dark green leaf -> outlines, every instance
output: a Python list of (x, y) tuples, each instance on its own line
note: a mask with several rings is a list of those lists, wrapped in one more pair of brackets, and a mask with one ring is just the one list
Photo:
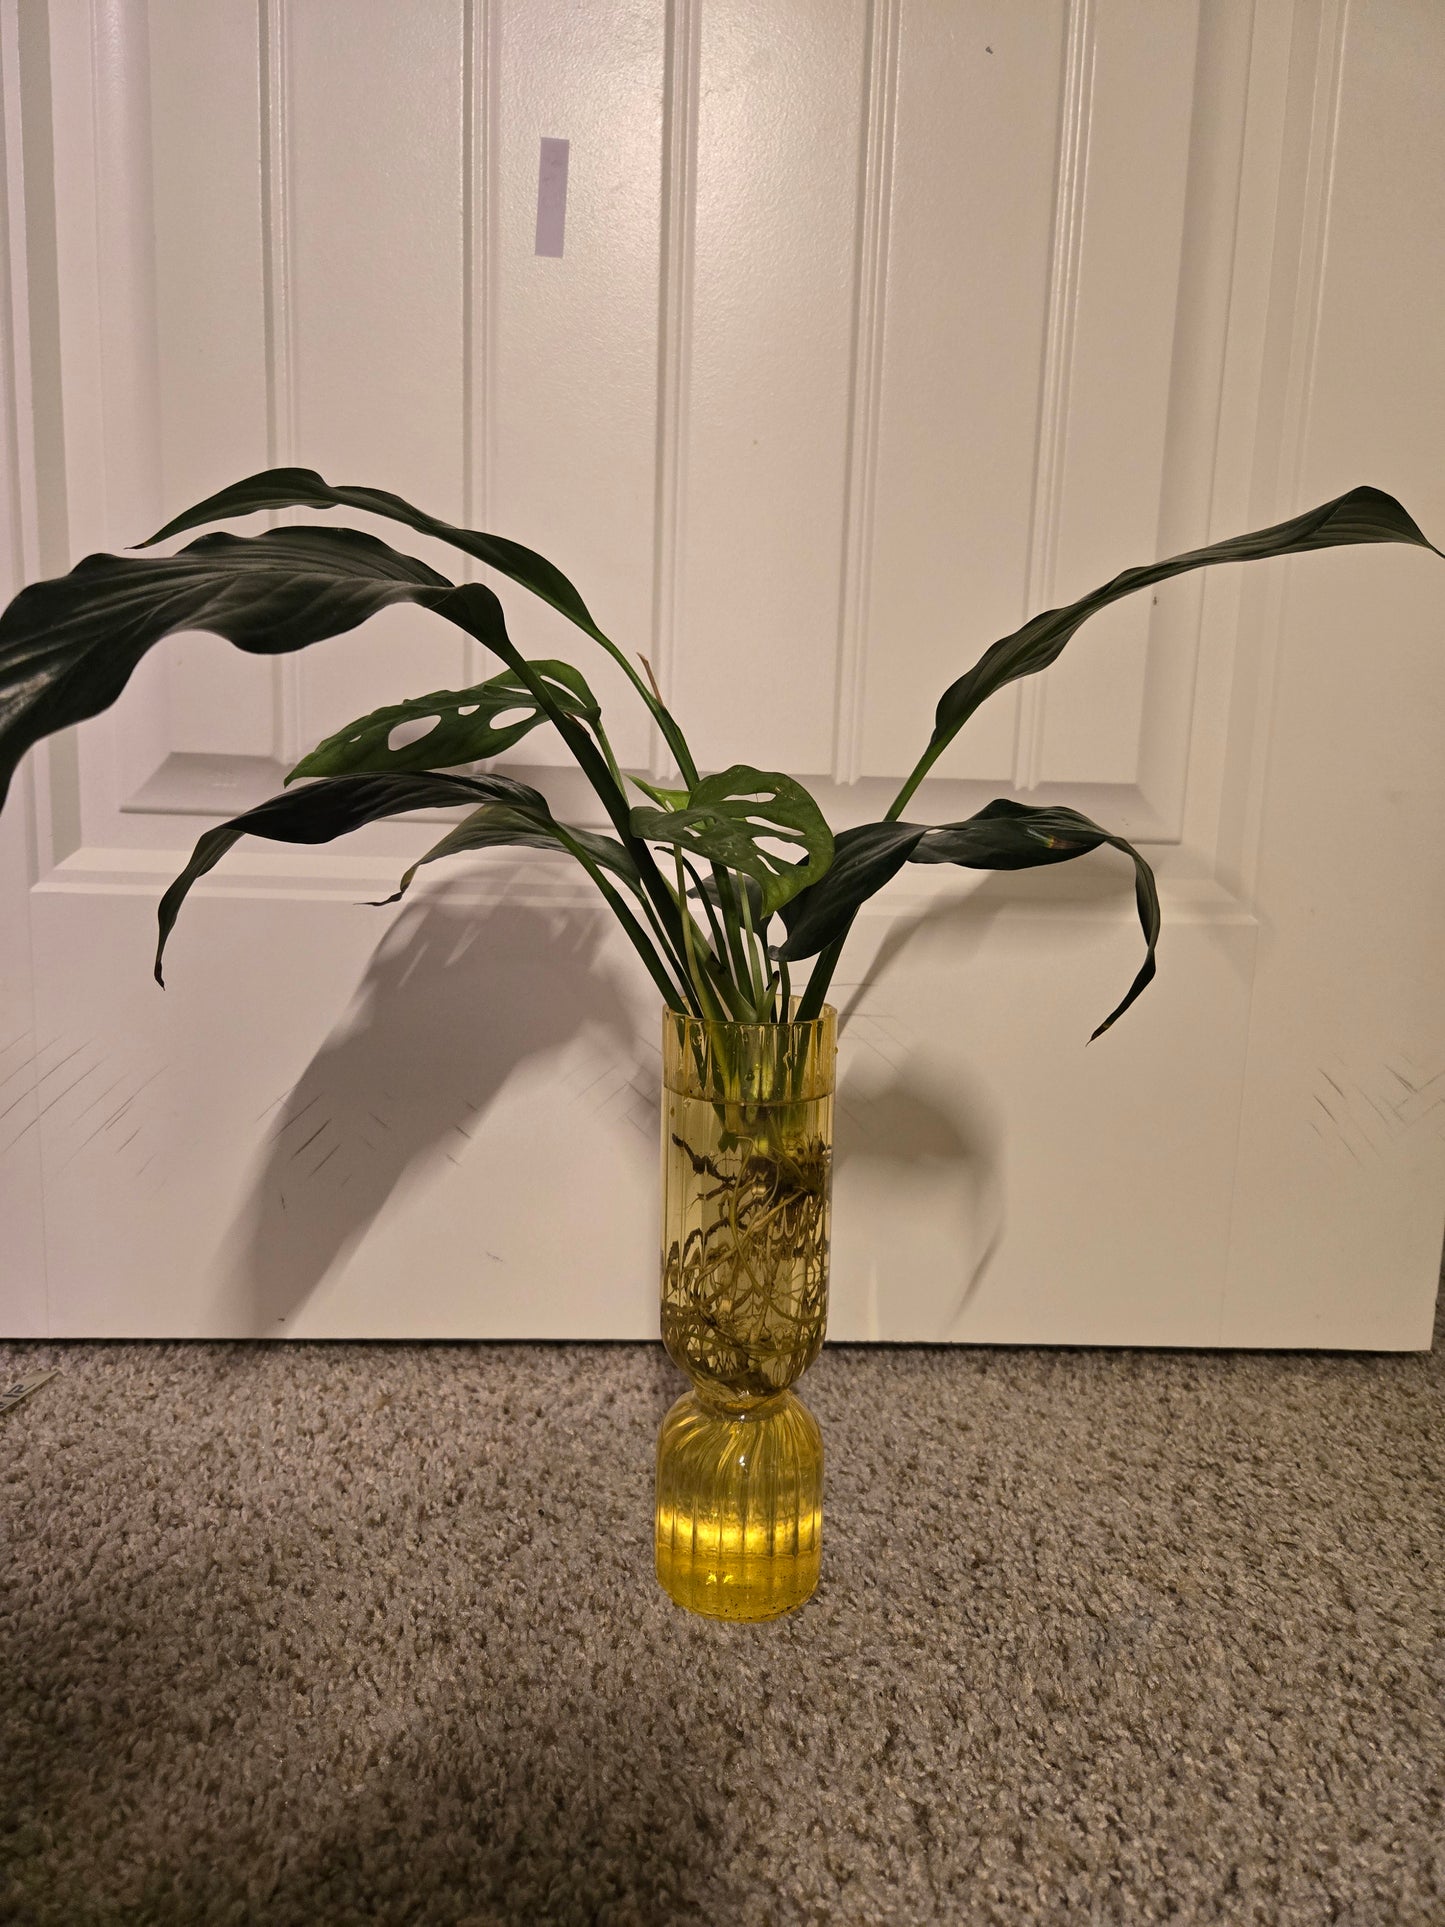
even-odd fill
[[(482, 684), (465, 690), (436, 692), (377, 710), (331, 735), (297, 765), (285, 780), (356, 772), (443, 769), (499, 756), (547, 718), (527, 684), (510, 668)], [(600, 714), (597, 702), (581, 673), (565, 662), (538, 659), (529, 665), (545, 684), (559, 710), (595, 724)], [(434, 728), (394, 750), (389, 737), (399, 725), (427, 718), (436, 719)]]
[(832, 867), (820, 881), (794, 899), (783, 912), (789, 940), (773, 954), (790, 962), (816, 955), (845, 936), (861, 904), (897, 874), (905, 862), (942, 863), (987, 870), (1017, 870), (1071, 860), (1107, 843), (1130, 856), (1136, 868), (1136, 905), (1146, 940), (1146, 959), (1123, 1000), (1092, 1035), (1100, 1036), (1130, 1005), (1154, 976), (1161, 915), (1151, 867), (1132, 845), (1069, 808), (1036, 808), (1000, 798), (969, 820), (935, 827), (884, 821), (839, 833)]
[(429, 515), (390, 492), (361, 486), (330, 486), (317, 472), (302, 468), (276, 468), (256, 474), (217, 493), (174, 518), (140, 547), (148, 547), (199, 526), (258, 512), (300, 508), (325, 510), (341, 506), (386, 517), (455, 547), (529, 589), (599, 641), (606, 641), (572, 583), (544, 557), (507, 539), (463, 529)]
[(155, 963), (155, 979), (161, 983), (163, 952), (181, 907), (194, 882), (211, 870), (244, 834), (300, 844), (324, 843), (375, 820), (423, 809), (495, 802), (522, 809), (546, 811), (545, 799), (528, 786), (496, 774), (471, 778), (442, 774), (399, 774), (395, 775), (351, 775), (325, 779), (281, 794), (201, 835), (188, 864), (166, 891), (158, 908), (159, 937)]
[(0, 803), (21, 755), (47, 734), (102, 712), (115, 700), (148, 650), (168, 635), (187, 630), (212, 630), (252, 654), (281, 654), (346, 631), (392, 603), (431, 600), (450, 591), (448, 582), (428, 566), (354, 530), (296, 527), (249, 538), (210, 534), (170, 558), (89, 556), (63, 577), (37, 583), (23, 590), (0, 616)]
[(1122, 1001), (1092, 1034), (1091, 1041), (1103, 1033), (1125, 1012), (1155, 975), (1161, 913), (1152, 869), (1130, 842), (1106, 831), (1079, 812), (1063, 807), (1036, 808), (1000, 798), (967, 821), (926, 830), (912, 851), (909, 860), (921, 863), (948, 863), (985, 870), (1017, 870), (1070, 860), (1106, 844), (1129, 856), (1135, 867), (1136, 905), (1146, 944), (1146, 958)]
[(1081, 813), (1063, 806), (1028, 806), (1009, 799), (996, 799), (971, 818), (955, 823), (925, 828), (908, 860), (921, 864), (935, 863), (996, 870), (1023, 869), (1071, 859), (1114, 839)]
[[(251, 538), (210, 534), (171, 557), (92, 556), (64, 577), (28, 587), (0, 616), (0, 803), (19, 758), (39, 738), (101, 712), (119, 695), (139, 661), (162, 637), (192, 629), (214, 631), (252, 653), (281, 654), (347, 630), (388, 605), (409, 600), (432, 609), (493, 650), (556, 727), (606, 808), (621, 841), (638, 865), (648, 896), (675, 952), (682, 941), (678, 909), (647, 851), (632, 835), (626, 799), (581, 719), (560, 707), (554, 693), (512, 646), (497, 595), (480, 583), (453, 586), (428, 566), (351, 529), (288, 528)], [(661, 974), (660, 961), (648, 950), (645, 960)]]
[(1349, 544), (1400, 542), (1434, 549), (1401, 504), (1388, 494), (1370, 487), (1359, 487), (1321, 506), (1272, 527), (1221, 541), (1153, 564), (1126, 570), (1098, 589), (1065, 607), (1039, 614), (1014, 633), (993, 644), (973, 667), (946, 690), (938, 705), (930, 749), (937, 752), (951, 739), (985, 699), (1009, 682), (1044, 669), (1056, 660), (1077, 629), (1090, 615), (1126, 595), (1201, 566), (1281, 556)]
[(345, 507), (386, 517), (466, 553), (536, 594), (587, 633), (619, 664), (653, 714), (681, 768), (688, 776), (695, 773), (686, 740), (672, 715), (620, 649), (600, 630), (573, 584), (545, 558), (522, 545), (503, 538), (461, 528), (425, 513), (391, 492), (360, 486), (332, 486), (314, 471), (297, 467), (267, 470), (223, 490), (169, 521), (144, 547), (207, 523), (263, 511), (277, 511), (295, 507), (322, 509)]
[(638, 869), (621, 843), (600, 834), (560, 825), (540, 797), (535, 804), (485, 803), (452, 830), (405, 871), (397, 891), (384, 902), (394, 902), (406, 893), (422, 865), (450, 856), (501, 846), (518, 846), (551, 851), (563, 850), (597, 868), (611, 871), (640, 897), (643, 889)]
[(843, 831), (836, 836), (832, 863), (820, 880), (793, 898), (781, 912), (789, 934), (786, 942), (773, 953), (789, 962), (813, 956), (846, 934), (859, 907), (896, 875), (926, 831), (920, 826), (884, 821)]
[[(761, 888), (764, 917), (769, 916), (825, 872), (833, 856), (833, 837), (814, 799), (799, 783), (782, 774), (738, 765), (703, 780), (691, 790), (687, 807), (676, 810), (637, 808), (631, 812), (632, 833), (649, 841), (672, 845), (756, 879)], [(797, 863), (762, 848), (760, 838), (801, 846), (805, 858)]]

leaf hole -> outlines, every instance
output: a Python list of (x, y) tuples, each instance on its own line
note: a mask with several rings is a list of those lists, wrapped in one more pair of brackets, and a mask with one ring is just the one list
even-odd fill
[(427, 717), (409, 718), (395, 725), (388, 734), (387, 743), (388, 750), (395, 753), (419, 741), (438, 727), (441, 720), (439, 714)]
[(529, 720), (534, 713), (534, 706), (523, 705), (495, 712), (491, 718), (493, 728), (507, 728), (511, 723)]
[(754, 835), (755, 846), (774, 861), (794, 863), (796, 848), (805, 847), (805, 838), (785, 828), (775, 830), (769, 829)]
[(456, 713), (460, 716), (468, 716), (477, 712), (479, 704), (467, 704), (459, 707)]

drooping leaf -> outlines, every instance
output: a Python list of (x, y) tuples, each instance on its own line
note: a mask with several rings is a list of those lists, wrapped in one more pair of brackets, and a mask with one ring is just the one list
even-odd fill
[(545, 799), (528, 786), (499, 775), (464, 777), (440, 773), (408, 774), (352, 775), (324, 779), (280, 794), (203, 834), (197, 841), (190, 861), (167, 889), (158, 906), (159, 935), (155, 964), (156, 981), (162, 982), (163, 952), (184, 900), (196, 881), (211, 870), (244, 834), (276, 840), (311, 845), (327, 842), (373, 821), (418, 810), (496, 801), (517, 808), (546, 810)]
[(944, 863), (986, 870), (1017, 870), (1071, 860), (1106, 844), (1126, 853), (1135, 864), (1137, 909), (1146, 941), (1146, 958), (1124, 999), (1092, 1034), (1097, 1038), (1128, 1008), (1154, 976), (1161, 916), (1151, 867), (1132, 845), (1068, 807), (1039, 808), (1000, 798), (968, 820), (934, 827), (895, 822), (877, 823), (842, 832), (837, 838), (833, 865), (820, 881), (794, 899), (783, 912), (789, 940), (773, 953), (788, 962), (814, 956), (845, 936), (860, 906), (898, 872), (905, 862)]
[(908, 860), (920, 864), (947, 864), (991, 870), (1025, 869), (1070, 860), (1116, 838), (1076, 810), (1062, 806), (1031, 806), (1001, 797), (971, 817), (953, 824), (925, 827)]
[(693, 775), (692, 759), (684, 735), (668, 709), (624, 653), (598, 626), (572, 582), (545, 558), (515, 541), (456, 526), (424, 512), (391, 492), (362, 486), (331, 486), (316, 471), (300, 468), (277, 468), (257, 474), (218, 492), (172, 520), (141, 546), (148, 546), (207, 523), (255, 513), (300, 507), (311, 509), (350, 508), (395, 520), (419, 533), (447, 543), (530, 590), (590, 636), (619, 664), (655, 717), (682, 770)]
[(1011, 681), (1044, 669), (1056, 660), (1074, 633), (1089, 616), (1126, 595), (1202, 566), (1282, 556), (1335, 546), (1395, 541), (1420, 546), (1439, 554), (1398, 501), (1382, 491), (1365, 485), (1279, 524), (1202, 547), (1156, 563), (1125, 570), (1103, 586), (1067, 606), (1039, 614), (1014, 633), (995, 642), (975, 665), (946, 690), (938, 703), (930, 751), (941, 751), (985, 699)]
[(484, 803), (407, 869), (388, 903), (395, 902), (406, 893), (422, 865), (445, 857), (502, 845), (564, 851), (587, 870), (603, 894), (670, 1008), (680, 1011), (684, 1008), (666, 965), (623, 898), (610, 886), (602, 872), (611, 871), (640, 901), (646, 902), (646, 884), (629, 850), (611, 838), (558, 823), (541, 797), (533, 793), (531, 801)]
[[(630, 837), (627, 804), (585, 728), (580, 710), (564, 708), (555, 683), (534, 673), (509, 640), (499, 599), (482, 583), (456, 587), (426, 564), (393, 550), (372, 536), (345, 528), (290, 527), (255, 536), (206, 535), (171, 557), (91, 555), (66, 575), (25, 588), (0, 616), (0, 803), (23, 752), (42, 737), (101, 712), (117, 697), (148, 650), (170, 634), (191, 630), (213, 631), (252, 654), (284, 654), (353, 628), (388, 605), (409, 601), (433, 608), (502, 658), (520, 690), (553, 721), (604, 801), (624, 842)], [(676, 912), (660, 883), (652, 893), (664, 919)]]
[(175, 517), (139, 547), (149, 547), (193, 528), (258, 512), (302, 508), (322, 511), (342, 506), (388, 518), (459, 549), (530, 590), (599, 641), (606, 641), (574, 585), (545, 558), (516, 542), (455, 526), (421, 511), (391, 492), (362, 486), (331, 486), (316, 472), (305, 468), (276, 468), (242, 479)]
[(387, 606), (408, 600), (429, 601), (452, 587), (430, 567), (354, 530), (295, 527), (248, 538), (210, 534), (170, 558), (90, 555), (66, 575), (24, 588), (0, 616), (0, 803), (21, 755), (41, 737), (102, 712), (115, 700), (148, 650), (168, 635), (187, 630), (211, 630), (252, 654), (282, 654), (347, 631)]
[(405, 895), (421, 866), (446, 857), (502, 846), (518, 846), (585, 856), (589, 864), (617, 876), (640, 898), (643, 888), (638, 868), (625, 848), (615, 840), (598, 833), (559, 824), (541, 797), (533, 804), (485, 802), (406, 870), (394, 895), (383, 901), (390, 903)]
[[(295, 527), (250, 537), (210, 534), (170, 557), (92, 556), (64, 577), (31, 585), (0, 615), (0, 804), (22, 754), (40, 738), (102, 712), (117, 697), (148, 650), (170, 634), (193, 629), (213, 631), (252, 653), (281, 654), (348, 630), (392, 603), (410, 601), (429, 607), (496, 652), (556, 727), (608, 811), (619, 838), (636, 862), (654, 913), (674, 954), (681, 954), (682, 925), (677, 906), (646, 848), (633, 836), (626, 797), (580, 717), (567, 714), (511, 643), (497, 596), (482, 583), (454, 586), (429, 566), (354, 530)], [(668, 1000), (676, 993), (644, 934), (634, 926), (628, 932)]]
[[(632, 832), (642, 839), (675, 846), (753, 878), (759, 883), (765, 918), (826, 872), (833, 855), (833, 837), (814, 799), (798, 782), (782, 774), (738, 764), (693, 786), (686, 807), (675, 810), (636, 808), (631, 815)], [(762, 848), (762, 839), (790, 844), (804, 852), (800, 862)]]
[(1071, 860), (1105, 844), (1129, 856), (1135, 867), (1136, 908), (1146, 943), (1146, 957), (1124, 998), (1093, 1032), (1090, 1042), (1108, 1029), (1130, 1006), (1154, 977), (1161, 919), (1157, 889), (1151, 866), (1127, 839), (1104, 830), (1081, 813), (1065, 807), (1034, 807), (999, 798), (969, 820), (926, 830), (909, 855), (910, 862), (945, 863), (985, 870), (1018, 870)]
[(926, 831), (924, 827), (891, 821), (854, 827), (836, 835), (833, 861), (821, 879), (794, 897), (781, 911), (789, 937), (773, 954), (789, 962), (811, 957), (845, 935), (859, 907), (896, 875)]
[[(523, 679), (511, 668), (483, 683), (461, 691), (440, 691), (379, 709), (335, 732), (298, 763), (285, 780), (347, 773), (445, 769), (498, 756), (548, 718)], [(597, 701), (580, 672), (564, 661), (536, 660), (529, 665), (550, 691), (558, 709), (591, 724), (601, 716)], [(435, 725), (423, 735), (392, 749), (390, 735), (399, 725), (432, 718)]]

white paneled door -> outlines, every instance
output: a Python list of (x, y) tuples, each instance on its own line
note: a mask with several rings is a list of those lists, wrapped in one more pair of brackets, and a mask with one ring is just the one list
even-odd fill
[[(608, 632), (649, 658), (708, 768), (744, 760), (802, 776), (838, 825), (877, 818), (926, 741), (936, 696), (997, 636), (1131, 564), (1279, 519), (1364, 481), (1392, 491), (1442, 541), (1445, 8), (1419, 0), (263, 0), (0, 0), (4, 119), (3, 475), (6, 589), (129, 542), (232, 478), (297, 463), (538, 547), (573, 577)], [(1072, 803), (1146, 847), (1165, 903), (1158, 980), (1107, 1037), (1083, 1047), (1141, 960), (1129, 865), (1112, 853), (1016, 879), (911, 871), (861, 917), (845, 967), (832, 1335), (844, 1339), (1413, 1348), (1428, 1344), (1445, 1206), (1445, 758), (1445, 565), (1421, 550), (1350, 550), (1178, 579), (1093, 621), (1046, 677), (1014, 685), (962, 733), (912, 806), (919, 819), (956, 820), (996, 795)], [(204, 827), (271, 793), (305, 747), (381, 701), (479, 679), (481, 653), (414, 609), (296, 656), (267, 662), (193, 635), (159, 650), (110, 714), (32, 754), (0, 830), (0, 1321), (10, 1334), (646, 1336), (656, 1332), (656, 1012), (650, 983), (577, 882), (544, 858), (442, 867), (402, 907), (371, 908), (436, 827), (396, 822), (328, 849), (240, 846), (186, 907), (161, 993), (149, 977), (157, 896)], [(623, 762), (665, 780), (663, 752), (620, 675), (554, 613), (500, 584), (519, 642), (586, 666)], [(513, 754), (561, 811), (586, 821), (586, 794), (540, 731)], [(537, 215), (542, 141), (567, 141), (566, 200)]]

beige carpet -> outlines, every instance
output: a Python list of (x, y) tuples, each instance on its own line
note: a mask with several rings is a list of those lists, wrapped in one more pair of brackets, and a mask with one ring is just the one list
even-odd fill
[(756, 1629), (687, 1618), (657, 1592), (650, 1572), (650, 1454), (657, 1421), (680, 1384), (658, 1351), (642, 1347), (125, 1345), (0, 1347), (5, 1372), (54, 1360), (65, 1373), (0, 1422), (5, 1557), (0, 1636), (0, 1919), (18, 1922), (826, 1923), (1223, 1921), (1404, 1927), (1445, 1921), (1445, 1358), (834, 1349), (807, 1380), (830, 1452), (824, 1583), (804, 1612)]

